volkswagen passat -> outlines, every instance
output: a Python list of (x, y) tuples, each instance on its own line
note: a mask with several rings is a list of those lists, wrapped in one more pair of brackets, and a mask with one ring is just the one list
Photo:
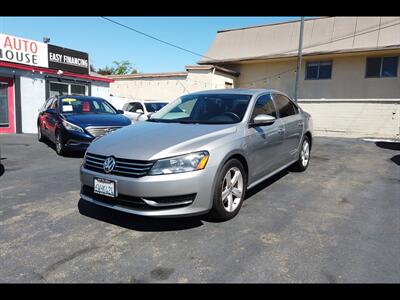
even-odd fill
[(133, 214), (162, 217), (192, 215), (208, 213), (221, 220), (228, 220), (237, 214), (245, 197), (246, 190), (287, 167), (303, 172), (309, 164), (312, 141), (312, 120), (310, 115), (304, 111), (286, 95), (278, 91), (257, 89), (225, 89), (199, 92), (183, 96), (167, 105), (155, 114), (147, 121), (115, 131), (93, 142), (88, 148), (80, 169), (81, 187), (81, 198), (96, 204)]

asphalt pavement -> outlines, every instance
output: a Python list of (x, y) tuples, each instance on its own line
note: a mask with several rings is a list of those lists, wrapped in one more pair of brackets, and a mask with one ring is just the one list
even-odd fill
[(58, 157), (50, 144), (39, 143), (34, 134), (0, 135), (1, 160), (0, 164), (0, 282), (126, 282), (137, 283), (154, 282), (203, 283), (336, 282), (400, 282), (400, 144), (385, 142), (368, 142), (357, 139), (315, 137), (309, 169), (303, 173), (282, 172), (248, 191), (248, 196), (238, 216), (228, 222), (216, 223), (204, 217), (169, 219), (158, 219), (139, 217), (95, 206), (79, 199), (79, 167), (83, 156)]

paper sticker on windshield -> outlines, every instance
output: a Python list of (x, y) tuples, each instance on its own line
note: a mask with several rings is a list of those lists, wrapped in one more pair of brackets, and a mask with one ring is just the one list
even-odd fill
[(63, 105), (63, 112), (72, 112), (73, 110), (73, 106), (71, 105)]
[(77, 99), (72, 98), (65, 98), (61, 100), (64, 102), (70, 103), (78, 100), (75, 100)]

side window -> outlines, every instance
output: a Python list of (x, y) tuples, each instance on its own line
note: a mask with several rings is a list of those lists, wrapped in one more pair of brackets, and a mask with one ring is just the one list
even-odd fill
[(136, 105), (137, 105), (136, 107), (136, 111), (138, 109), (141, 109), (144, 113), (145, 111), (142, 104), (138, 102)]
[(51, 109), (57, 110), (57, 104), (58, 102), (56, 98), (54, 98), (49, 107)]
[(133, 102), (131, 103), (130, 103), (128, 107), (128, 111), (132, 112), (136, 112), (136, 111), (138, 108), (137, 104), (138, 104), (137, 102)]
[(270, 115), (276, 118), (277, 118), (277, 116), (273, 101), (270, 94), (268, 94), (259, 97), (256, 102), (254, 108), (251, 118), (252, 121), (257, 115), (262, 114)]
[(296, 106), (286, 97), (282, 95), (276, 94), (278, 95), (274, 95), (274, 99), (277, 106), (279, 112), (280, 118), (282, 118), (297, 114), (298, 112), (298, 110)]
[(45, 104), (44, 104), (42, 108), (43, 110), (44, 111), (48, 109), (52, 103), (54, 99), (55, 98), (50, 98), (50, 100), (49, 98)]

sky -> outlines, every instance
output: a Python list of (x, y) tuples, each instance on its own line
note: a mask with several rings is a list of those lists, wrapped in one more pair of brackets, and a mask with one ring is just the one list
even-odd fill
[[(0, 17), (0, 32), (24, 38), (41, 41), (45, 37), (49, 37), (52, 44), (89, 53), (90, 63), (96, 68), (111, 66), (113, 61), (129, 60), (140, 73), (149, 73), (183, 71), (186, 65), (196, 64), (200, 57), (177, 49), (154, 40), (112, 23), (100, 17)], [(218, 30), (260, 25), (288, 21), (297, 20), (301, 17), (291, 17), (108, 17), (111, 19), (168, 42), (201, 54), (206, 54)]]

